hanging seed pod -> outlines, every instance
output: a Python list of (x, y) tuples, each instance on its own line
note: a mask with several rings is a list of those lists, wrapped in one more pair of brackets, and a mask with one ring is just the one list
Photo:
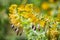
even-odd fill
[(38, 25), (38, 29), (40, 32), (40, 25)]
[(36, 27), (34, 27), (34, 30), (36, 30)]
[(22, 33), (22, 31), (20, 34), (21, 37)]
[(34, 27), (34, 25), (32, 25), (32, 30)]
[(17, 28), (15, 28), (15, 30), (18, 36), (19, 32), (19, 29)]
[(14, 25), (11, 25), (12, 29), (14, 28)]
[(18, 28), (13, 29), (16, 31), (17, 29)]
[(20, 26), (19, 29), (19, 33), (17, 33), (21, 36), (23, 32), (23, 27)]
[(19, 29), (17, 32), (17, 36), (19, 33)]
[(35, 30), (36, 30), (36, 28), (33, 24), (32, 26), (32, 29)]

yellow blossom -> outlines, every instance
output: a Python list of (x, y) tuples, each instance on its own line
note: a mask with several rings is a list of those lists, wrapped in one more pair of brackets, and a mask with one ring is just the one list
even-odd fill
[(56, 29), (52, 30), (54, 29), (50, 29), (50, 36), (52, 36), (52, 38), (56, 37), (57, 34), (58, 36), (58, 31)]
[(17, 17), (13, 14), (9, 14), (9, 17), (11, 18), (15, 18)]
[(50, 36), (51, 40), (54, 38), (54, 40), (57, 34), (58, 36), (58, 32), (55, 28), (54, 30), (50, 28), (51, 29), (47, 30), (47, 35)]
[(33, 14), (32, 13), (28, 14), (29, 17), (31, 22), (35, 23), (39, 21), (38, 20), (36, 16)]
[(35, 24), (36, 22), (37, 24), (38, 20), (36, 17), (29, 18), (32, 19), (30, 21)]
[(40, 19), (39, 23), (41, 27), (45, 27), (45, 21), (41, 20)]
[(25, 12), (21, 13), (23, 14), (19, 14), (25, 18), (32, 18), (36, 16), (31, 13)]
[(35, 15), (31, 13), (28, 14), (29, 18), (31, 18), (35, 17)]
[(45, 2), (43, 3), (42, 4), (42, 9), (47, 10), (49, 8), (49, 4)]
[(20, 5), (18, 8), (18, 12), (26, 10), (25, 9), (25, 5)]
[(17, 8), (17, 5), (15, 4), (11, 5), (9, 8), (9, 12), (13, 13), (12, 12)]
[(25, 11), (30, 12), (33, 10), (33, 4), (27, 4), (25, 7)]
[(25, 18), (29, 18), (28, 13), (24, 13), (26, 14), (21, 14), (21, 16), (23, 16)]
[(20, 26), (20, 19), (18, 18), (19, 17), (14, 14), (9, 14), (10, 22), (16, 26)]

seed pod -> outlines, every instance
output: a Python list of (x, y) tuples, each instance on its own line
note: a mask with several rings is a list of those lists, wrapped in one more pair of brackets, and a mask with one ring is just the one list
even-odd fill
[(36, 27), (34, 27), (34, 30), (36, 30)]
[(32, 25), (32, 30), (34, 27), (34, 25)]
[(32, 26), (32, 29), (35, 30), (36, 30), (36, 28), (33, 24)]
[(16, 31), (17, 31), (17, 28), (13, 29)]
[(19, 29), (17, 28), (15, 28), (15, 30), (18, 36), (19, 32)]
[(14, 25), (11, 25), (12, 29), (14, 28)]
[(40, 25), (38, 25), (38, 29), (40, 32)]
[(22, 33), (22, 31), (20, 34), (21, 37)]
[(21, 36), (23, 32), (23, 27), (20, 26), (19, 29), (19, 33), (16, 34), (19, 34)]
[(19, 30), (16, 32), (18, 36), (19, 33)]

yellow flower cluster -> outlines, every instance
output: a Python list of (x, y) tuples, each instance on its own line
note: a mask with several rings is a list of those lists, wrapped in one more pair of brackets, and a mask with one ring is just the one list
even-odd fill
[(20, 5), (18, 8), (18, 12), (24, 11), (29, 12), (31, 12), (33, 9), (33, 5), (31, 4), (22, 5), (24, 4)]
[[(30, 22), (34, 23), (32, 24), (39, 23), (43, 28), (45, 24), (45, 21), (39, 19), (34, 15), (33, 10), (33, 5), (32, 4), (28, 4), (26, 5), (20, 5), (18, 8), (18, 13), (17, 10), (17, 5), (11, 5), (11, 7), (9, 9), (10, 12), (9, 17), (11, 21), (11, 23), (15, 25), (15, 26), (19, 26), (20, 25), (20, 21), (19, 17), (20, 15), (24, 17), (25, 18), (29, 19), (30, 17)], [(37, 7), (34, 11), (39, 12), (40, 11)], [(18, 16), (18, 14), (19, 14), (19, 15)]]
[(16, 14), (17, 12), (16, 11), (17, 5), (13, 4), (15, 5), (11, 5), (11, 7), (9, 9), (10, 14), (9, 15), (10, 22), (15, 26), (18, 26), (19, 28), (20, 24), (20, 20), (18, 14)]
[[(34, 23), (36, 23), (38, 19), (36, 17), (33, 13), (33, 4), (29, 4), (25, 5), (20, 5), (18, 8), (19, 15), (23, 16), (25, 18), (30, 18), (30, 21)], [(39, 10), (38, 8), (37, 12)], [(22, 12), (22, 13), (21, 14), (21, 12)]]
[[(37, 18), (33, 12), (35, 11), (38, 12), (40, 11), (39, 8), (36, 8), (34, 11), (33, 6), (33, 4), (28, 4), (26, 5), (20, 5), (18, 8), (17, 5), (11, 5), (10, 9), (9, 7), (9, 12), (10, 12), (9, 16), (11, 20), (12, 23), (13, 21), (13, 24), (18, 25), (20, 25), (19, 21), (20, 21), (19, 17), (21, 16), (28, 19), (30, 18), (30, 22), (35, 23), (33, 24), (38, 23), (40, 24), (40, 26), (44, 27), (45, 23), (46, 20), (50, 21), (49, 20), (51, 21), (51, 19), (49, 19), (49, 16), (46, 16), (44, 17), (45, 21)], [(42, 7), (45, 11), (46, 10), (50, 7), (48, 7), (48, 3), (44, 2), (42, 5)]]
[(14, 4), (9, 7), (9, 11), (10, 13), (14, 13), (16, 10), (17, 6), (18, 5)]
[(45, 27), (45, 21), (44, 20), (40, 20), (39, 22), (40, 26)]
[[(57, 34), (58, 35), (57, 26), (59, 21), (60, 22), (60, 13), (57, 12), (57, 13), (55, 12), (56, 10), (52, 8), (50, 10), (51, 4), (48, 4), (47, 2), (43, 2), (41, 6), (42, 9), (40, 10), (40, 8), (39, 7), (33, 6), (33, 4), (22, 4), (21, 5), (17, 7), (17, 5), (14, 4), (14, 5), (12, 5), (9, 7), (9, 12), (11, 13), (9, 14), (10, 21), (14, 26), (20, 27), (21, 25), (25, 25), (24, 23), (26, 22), (26, 25), (28, 25), (30, 23), (34, 24), (32, 25), (32, 28), (33, 30), (39, 29), (40, 30), (41, 28), (45, 30), (45, 26), (47, 31), (47, 32), (46, 31), (47, 35), (51, 36), (52, 37), (51, 40), (54, 40), (53, 38), (55, 38)], [(54, 2), (54, 0), (50, 0), (50, 2)], [(29, 21), (29, 23), (25, 21), (25, 20), (28, 20)], [(40, 25), (37, 27), (37, 25)], [(36, 28), (35, 25), (36, 25)], [(42, 12), (42, 11), (44, 11)], [(54, 15), (54, 14), (56, 14)], [(24, 20), (24, 19), (26, 19)], [(50, 29), (48, 30), (48, 29)], [(52, 10), (53, 9), (53, 10)], [(59, 11), (60, 11), (60, 10)], [(57, 16), (56, 16), (57, 15)], [(55, 16), (56, 16), (56, 17)], [(25, 27), (24, 27), (25, 28)], [(22, 28), (23, 29), (23, 28)], [(28, 30), (27, 30), (28, 31)], [(37, 31), (36, 31), (37, 32)], [(45, 32), (45, 31), (44, 31)]]
[(51, 40), (56, 40), (56, 36), (58, 35), (58, 31), (55, 29), (56, 30), (50, 29), (48, 30), (47, 31), (48, 36), (49, 35)]

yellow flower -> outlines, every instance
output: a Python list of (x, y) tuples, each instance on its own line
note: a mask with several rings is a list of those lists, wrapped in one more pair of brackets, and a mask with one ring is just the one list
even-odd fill
[(42, 4), (42, 9), (47, 10), (49, 8), (49, 4), (45, 2), (43, 3)]
[(9, 17), (13, 18), (11, 17), (15, 17), (15, 15), (10, 13), (9, 16)]
[(25, 15), (26, 16), (26, 13), (30, 13), (32, 12), (33, 6), (32, 4), (28, 4), (24, 5), (20, 5), (18, 8), (18, 12), (19, 16), (22, 11), (22, 13), (26, 12), (25, 14), (21, 14), (21, 15)]
[(15, 4), (11, 5), (9, 8), (9, 12), (13, 13), (12, 12), (17, 8), (17, 5)]
[(36, 16), (29, 12), (24, 12), (21, 14), (19, 14), (25, 18), (32, 18)]
[(27, 4), (25, 7), (25, 11), (30, 12), (33, 10), (33, 4)]
[(45, 27), (45, 21), (41, 20), (40, 19), (39, 23), (41, 27)]
[(57, 37), (55, 36), (59, 34), (58, 33), (57, 29), (52, 30), (54, 29), (50, 29), (50, 38), (52, 35), (52, 38)]
[(31, 13), (28, 14), (29, 18), (31, 18), (35, 17), (35, 15)]
[(57, 29), (53, 29), (51, 27), (48, 31), (47, 29), (47, 35), (53, 38), (51, 40), (56, 37), (57, 34), (58, 36), (58, 32)]
[(25, 18), (29, 18), (28, 13), (25, 13), (20, 15), (23, 16)]
[(25, 9), (25, 5), (20, 5), (18, 8), (18, 12), (26, 10)]
[(15, 15), (17, 14), (9, 14), (10, 22), (16, 26), (20, 27), (18, 26), (20, 26), (20, 22), (21, 22), (19, 18), (17, 18), (19, 17)]
[(36, 17), (29, 18), (32, 19), (30, 21), (35, 24), (36, 22), (37, 24), (38, 20)]

